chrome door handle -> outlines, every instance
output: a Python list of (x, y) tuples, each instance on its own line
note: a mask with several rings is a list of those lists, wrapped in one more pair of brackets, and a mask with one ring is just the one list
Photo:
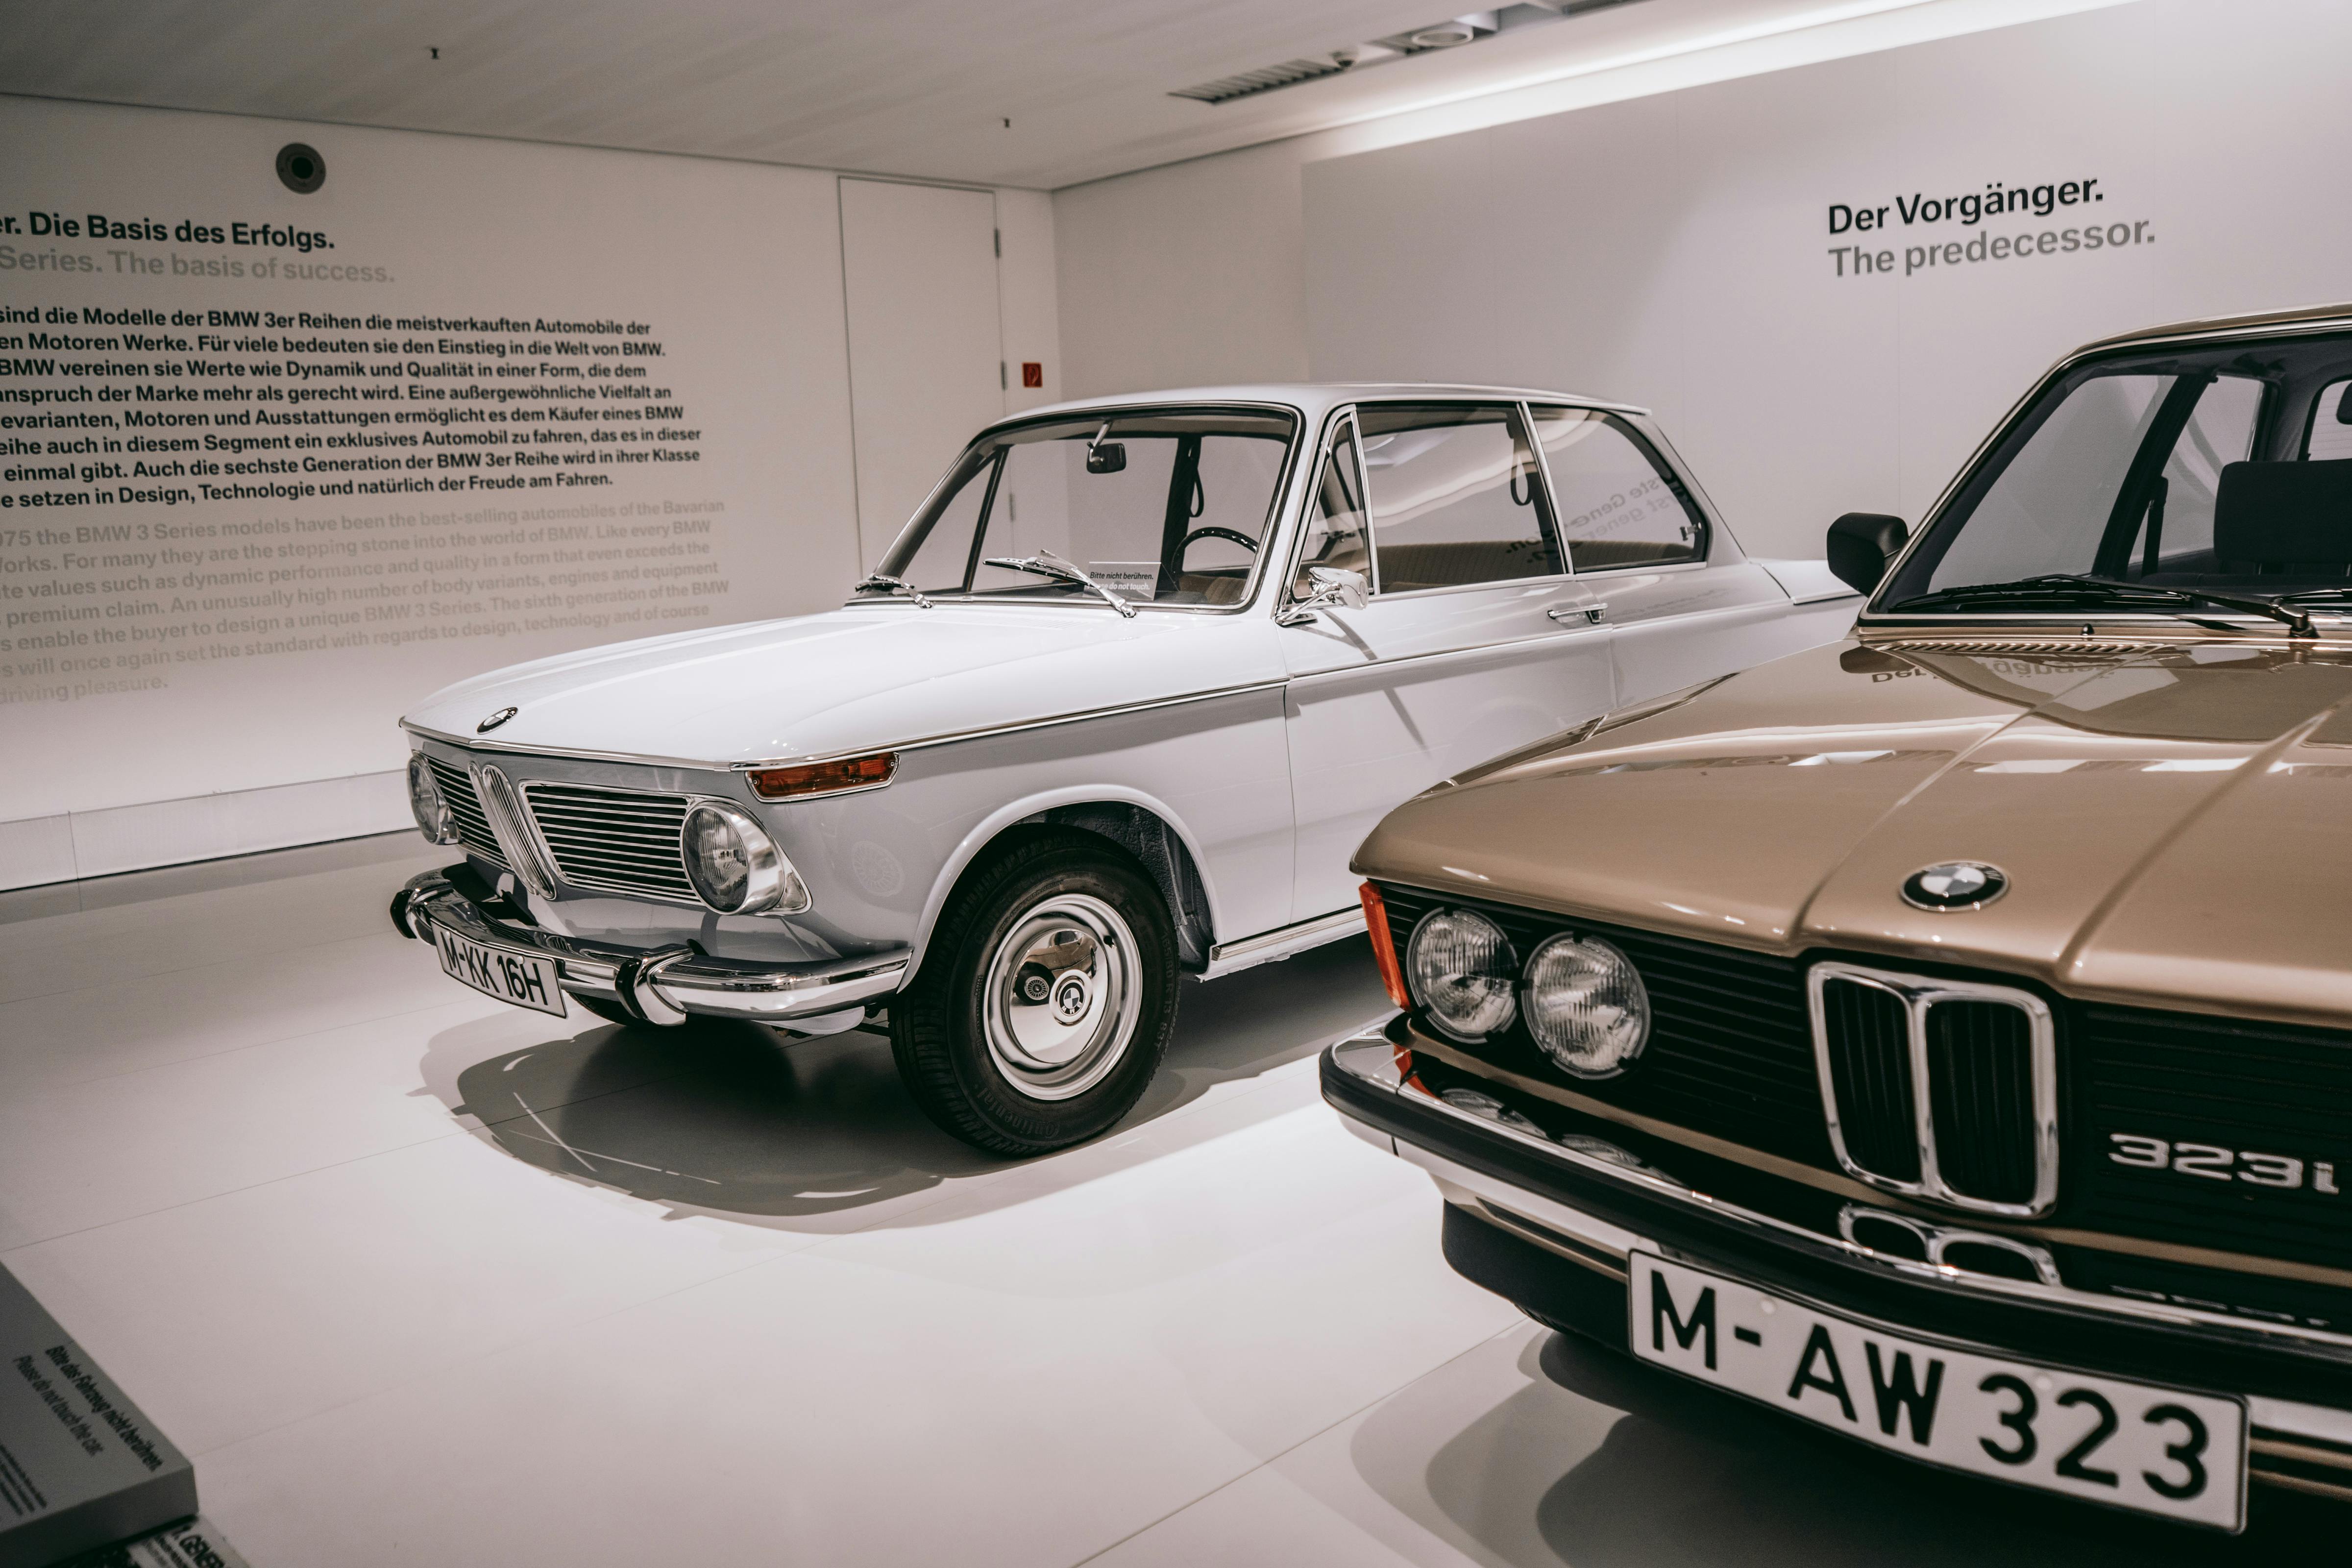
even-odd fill
[(1597, 600), (1580, 605), (1555, 606), (1547, 611), (1548, 616), (1557, 622), (1571, 622), (1580, 616), (1587, 624), (1599, 623), (1608, 608), (1607, 602)]

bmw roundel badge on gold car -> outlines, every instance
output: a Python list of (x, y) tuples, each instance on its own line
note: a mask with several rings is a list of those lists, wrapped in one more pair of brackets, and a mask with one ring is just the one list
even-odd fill
[(1952, 1470), (2222, 1531), (2244, 1528), (2250, 1483), (2352, 1500), (2352, 961), (2346, 944), (2344, 826), (2352, 816), (2352, 307), (2168, 327), (2095, 343), (2063, 360), (2012, 412), (1911, 535), (1896, 518), (1849, 513), (1831, 529), (1830, 563), (1869, 598), (1850, 637), (1636, 705), (1458, 773), (1387, 815), (1354, 858), (1377, 956), (1400, 1016), (1324, 1054), (1323, 1091), (1353, 1131), (1434, 1174), (1451, 1266), (1543, 1321), (1885, 1451)]

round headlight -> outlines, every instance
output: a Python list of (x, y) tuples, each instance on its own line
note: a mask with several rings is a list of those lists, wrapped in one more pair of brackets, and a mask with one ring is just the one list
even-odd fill
[(1421, 1002), (1430, 1021), (1446, 1035), (1466, 1043), (1475, 1043), (1508, 1028), (1516, 1016), (1515, 957), (1507, 937), (1492, 921), (1473, 911), (1440, 909), (1423, 918), (1408, 942), (1407, 964), (1412, 992)]
[(796, 912), (809, 906), (805, 889), (771, 835), (745, 811), (722, 802), (704, 801), (690, 808), (681, 826), (681, 848), (688, 875), (702, 901), (719, 913)]
[(442, 795), (423, 752), (412, 753), (406, 771), (407, 790), (415, 820), (427, 840), (437, 845), (457, 843), (458, 837), (453, 811)]
[(1524, 1004), (1528, 1031), (1545, 1054), (1566, 1072), (1586, 1079), (1608, 1078), (1621, 1072), (1643, 1049), (1650, 1029), (1650, 1005), (1644, 984), (1632, 962), (1617, 947), (1597, 937), (1563, 934), (1550, 939), (1538, 948), (1527, 969)]

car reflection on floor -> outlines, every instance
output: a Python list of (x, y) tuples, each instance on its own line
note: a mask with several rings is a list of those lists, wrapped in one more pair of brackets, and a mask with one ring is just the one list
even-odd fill
[[(471, 1061), (455, 1075), (450, 1108), (510, 1156), (556, 1174), (593, 1182), (686, 1212), (782, 1224), (857, 1210), (1005, 1168), (1005, 1164), (940, 1133), (903, 1092), (882, 1023), (837, 1036), (787, 1040), (761, 1026), (718, 1025), (672, 1032), (596, 1024), (572, 1036)], [(1192, 1103), (1215, 1088), (1312, 1055), (1319, 1045), (1381, 1013), (1385, 1001), (1360, 939), (1203, 985), (1187, 985), (1175, 1039), (1160, 1077), (1113, 1138)], [(435, 1054), (463, 1061), (470, 1055), (464, 1027), (436, 1042)], [(426, 1082), (441, 1081), (428, 1059)]]
[(2236, 1539), (1927, 1470), (1797, 1425), (1571, 1336), (1552, 1334), (1530, 1323), (1424, 1376), (1368, 1412), (1346, 1436), (1348, 1468), (1371, 1496), (1354, 1499), (1318, 1479), (1312, 1458), (1277, 1460), (1359, 1526), (1391, 1535), (1361, 1510), (1400, 1513), (1470, 1561), (1537, 1568), (1720, 1564), (1756, 1568), (1819, 1568), (1827, 1564), (2072, 1564), (2126, 1553), (2137, 1564), (2315, 1562), (2341, 1557), (2344, 1512), (2324, 1500), (2256, 1488), (2250, 1531)]

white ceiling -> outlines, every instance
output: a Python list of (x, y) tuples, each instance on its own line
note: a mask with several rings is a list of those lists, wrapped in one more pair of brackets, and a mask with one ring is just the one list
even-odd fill
[(0, 91), (705, 155), (1047, 189), (1391, 112), (1430, 100), (1654, 51), (1692, 47), (1737, 28), (1788, 26), (1829, 11), (1874, 8), (1812, 0), (1644, 0), (1214, 107), (1168, 96), (1173, 89), (1438, 22), (1455, 0), (9, 0), (0, 37)]

